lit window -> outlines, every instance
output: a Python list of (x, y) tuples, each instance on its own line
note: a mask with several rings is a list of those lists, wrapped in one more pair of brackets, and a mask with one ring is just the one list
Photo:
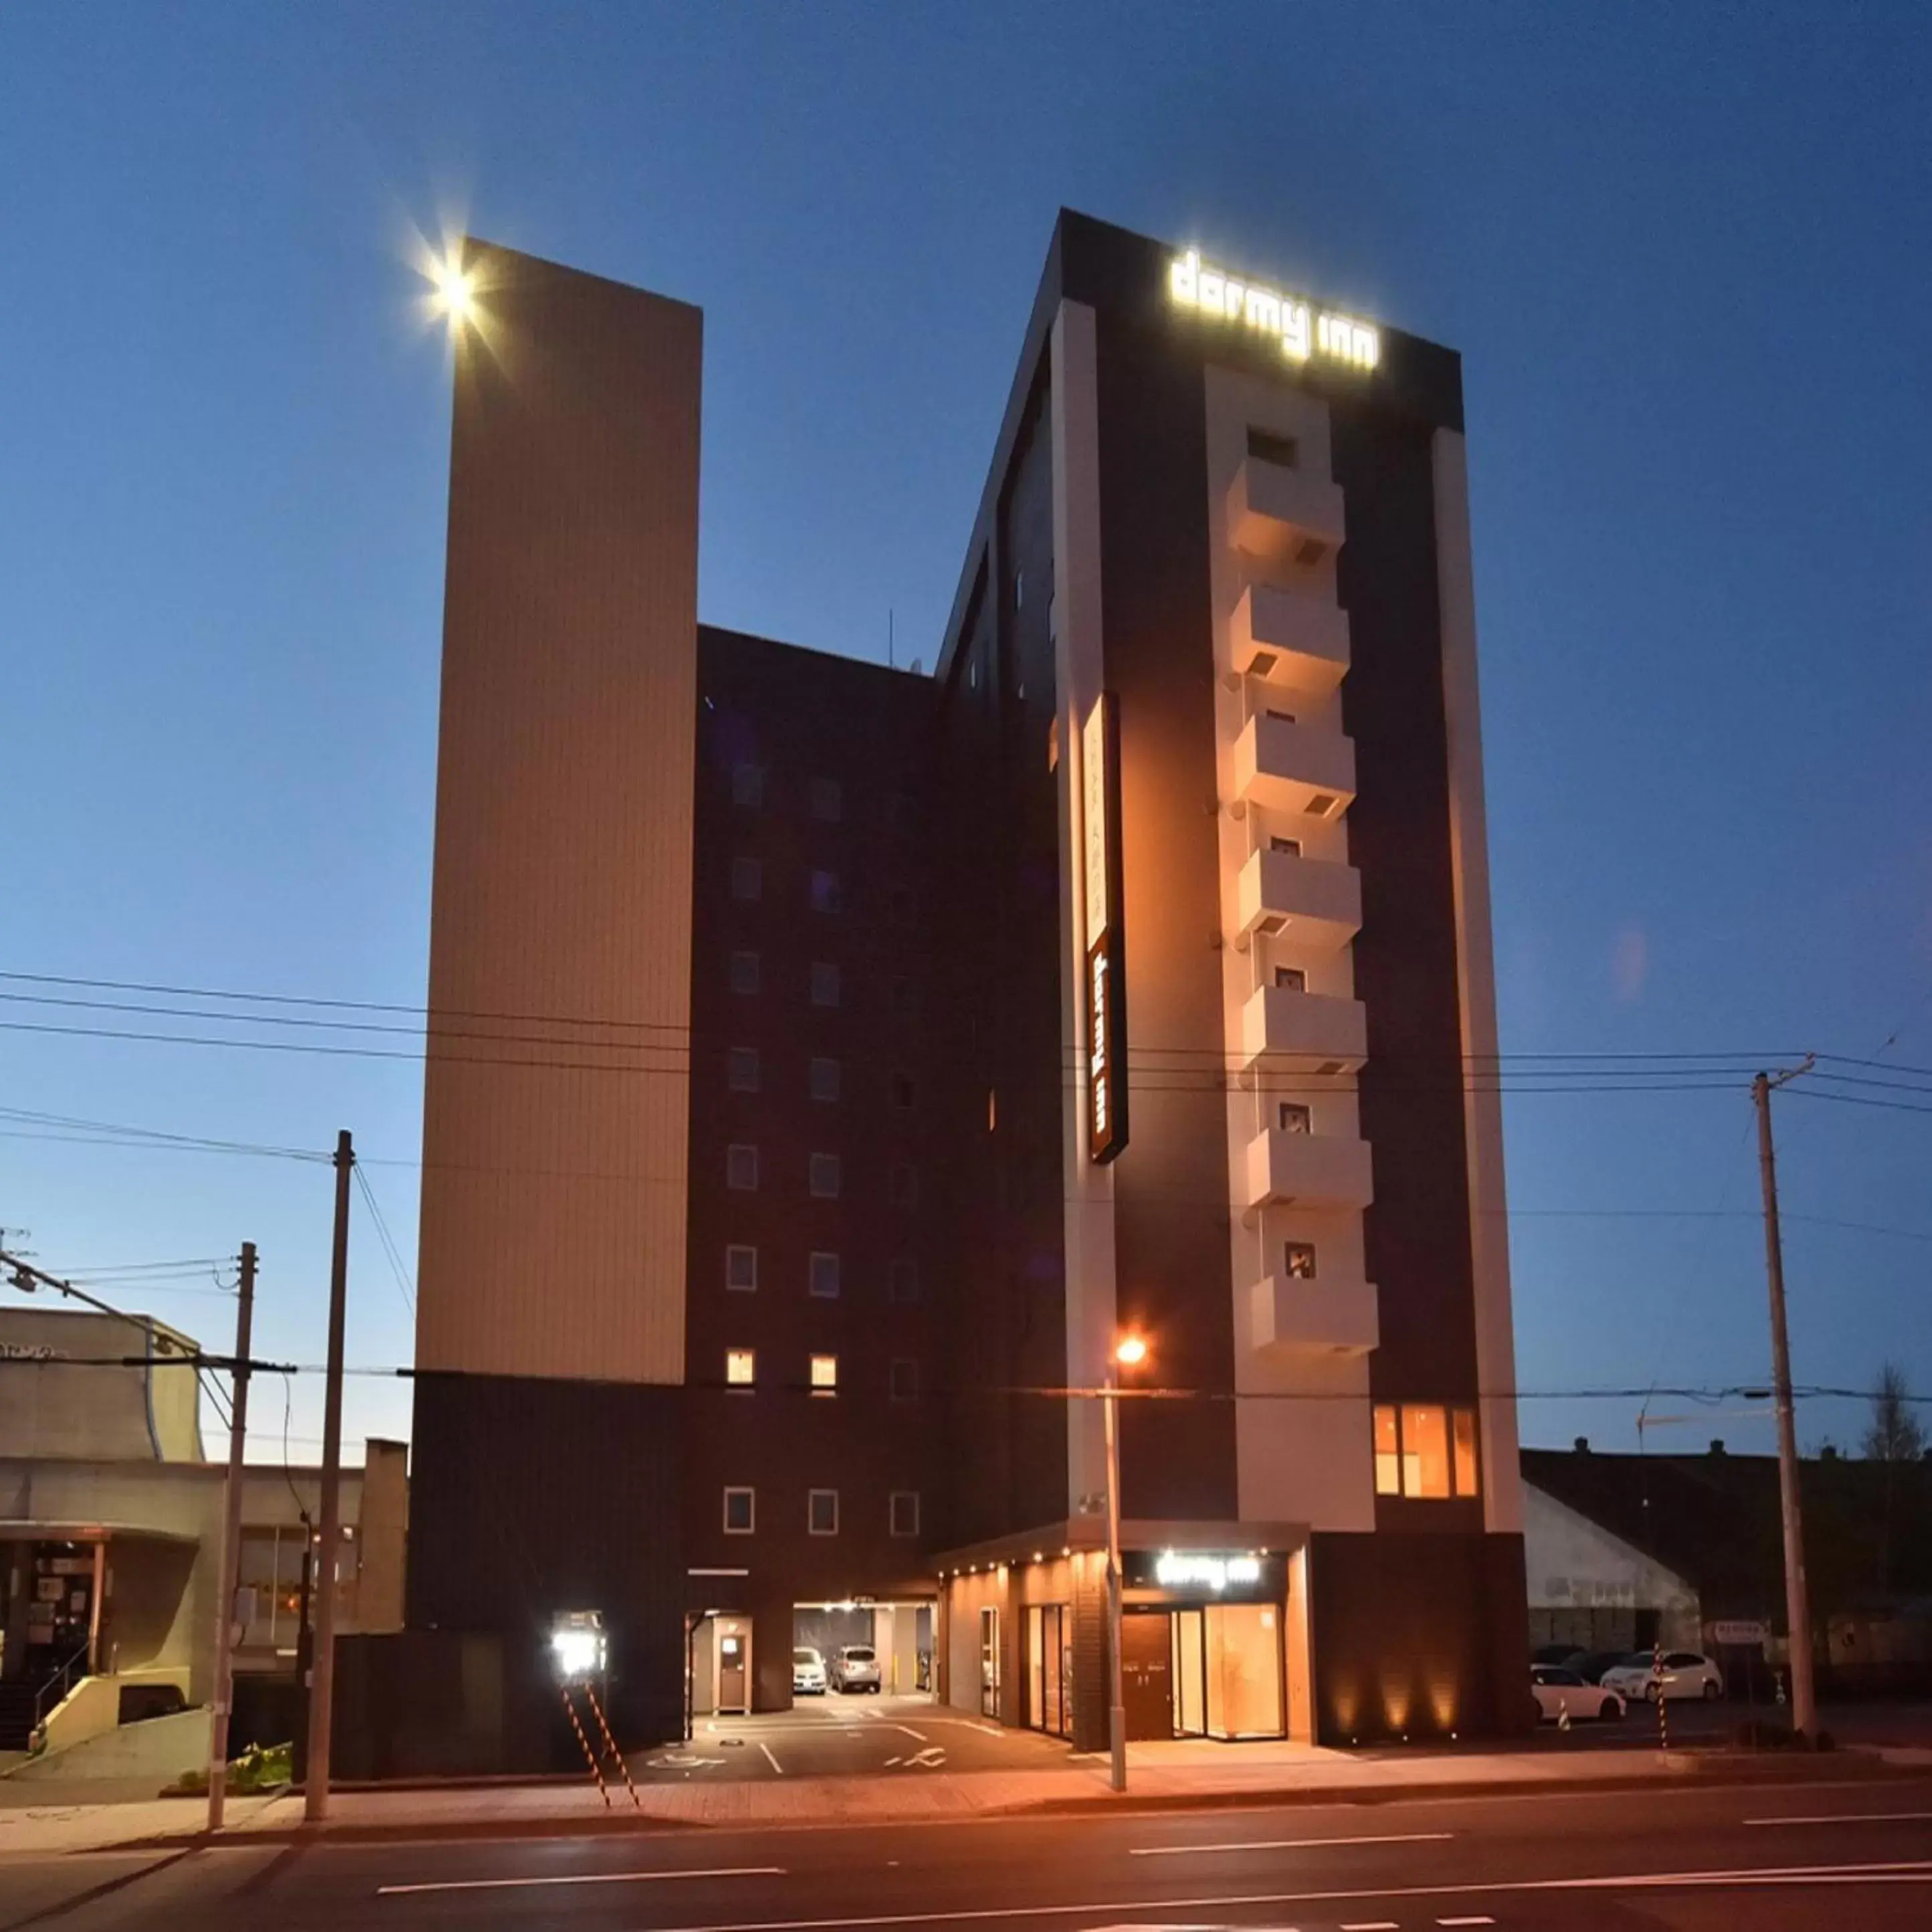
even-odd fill
[(1275, 854), (1298, 856), (1301, 856), (1303, 848), (1300, 842), (1292, 838), (1273, 834), (1269, 839), (1269, 850)]
[(732, 993), (746, 995), (757, 994), (760, 988), (760, 956), (754, 950), (735, 950), (730, 956), (729, 982)]
[(1376, 1406), (1373, 1411), (1375, 1490), (1378, 1495), (1396, 1496), (1401, 1492), (1401, 1472), (1396, 1410), (1393, 1406)]
[(1276, 988), (1300, 992), (1306, 991), (1306, 976), (1304, 970), (1284, 966), (1277, 966), (1274, 968), (1274, 982)]
[(830, 1536), (838, 1533), (838, 1492), (831, 1489), (813, 1489), (808, 1492), (808, 1528), (810, 1535)]
[(838, 781), (821, 778), (813, 779), (811, 788), (812, 817), (822, 822), (837, 822), (842, 816), (842, 790)]
[(905, 1304), (914, 1302), (918, 1299), (918, 1272), (916, 1262), (908, 1257), (893, 1260), (890, 1268), (890, 1298), (895, 1304)]
[(758, 1151), (756, 1145), (732, 1144), (728, 1149), (728, 1186), (736, 1191), (754, 1191), (758, 1187)]
[(894, 1402), (908, 1402), (916, 1401), (918, 1395), (918, 1367), (915, 1359), (894, 1359), (890, 1364), (890, 1397)]
[(741, 764), (734, 766), (731, 776), (734, 804), (754, 810), (762, 806), (764, 790), (764, 772), (760, 766), (751, 764)]
[(809, 1092), (814, 1102), (837, 1102), (841, 1097), (842, 1073), (841, 1063), (836, 1059), (813, 1057), (809, 1064)]
[(727, 1486), (723, 1492), (723, 1529), (727, 1534), (750, 1534), (754, 1532), (755, 1510), (754, 1491), (751, 1486)]
[(734, 860), (732, 872), (732, 893), (734, 899), (742, 902), (756, 902), (762, 896), (762, 864), (756, 857), (740, 856)]
[(1284, 1264), (1286, 1274), (1291, 1279), (1307, 1280), (1316, 1278), (1316, 1251), (1313, 1244), (1298, 1241), (1288, 1241), (1284, 1245)]
[(840, 970), (836, 963), (820, 962), (812, 964), (810, 974), (810, 995), (812, 1005), (820, 1007), (837, 1007), (841, 1003)]
[(1455, 1493), (1460, 1497), (1476, 1497), (1479, 1493), (1476, 1415), (1473, 1410), (1458, 1408), (1451, 1412)]
[(832, 1252), (814, 1252), (810, 1255), (808, 1265), (808, 1294), (818, 1298), (836, 1298), (841, 1292), (841, 1263), (839, 1254)]
[(890, 1180), (891, 1198), (895, 1206), (910, 1207), (916, 1203), (918, 1192), (916, 1170), (910, 1166), (902, 1163), (893, 1166)]
[(811, 1196), (819, 1198), (837, 1198), (841, 1192), (841, 1166), (839, 1157), (835, 1154), (812, 1154), (809, 1160), (808, 1184)]
[(838, 1364), (836, 1355), (820, 1354), (811, 1356), (809, 1362), (809, 1385), (814, 1394), (830, 1394), (836, 1393), (838, 1382)]
[(1438, 1406), (1404, 1405), (1401, 1413), (1403, 1492), (1406, 1496), (1427, 1499), (1445, 1498), (1451, 1494), (1447, 1411)]
[(810, 874), (809, 890), (812, 909), (818, 913), (835, 914), (841, 910), (842, 897), (838, 875), (827, 870), (814, 869)]
[(760, 1088), (760, 1060), (758, 1048), (748, 1047), (730, 1048), (728, 1058), (728, 1083), (731, 1091), (756, 1093)]
[(726, 1363), (726, 1382), (731, 1386), (749, 1386), (754, 1382), (754, 1352), (748, 1348), (728, 1349)]
[(755, 1292), (758, 1283), (758, 1251), (755, 1246), (735, 1244), (726, 1247), (726, 1286), (728, 1291)]
[(918, 1492), (902, 1491), (892, 1492), (890, 1501), (890, 1534), (896, 1538), (914, 1538), (920, 1534), (920, 1500)]
[(1312, 1133), (1312, 1109), (1305, 1104), (1282, 1101), (1279, 1106), (1279, 1121), (1280, 1130), (1284, 1132), (1306, 1135)]
[(892, 1106), (899, 1111), (910, 1111), (914, 1105), (915, 1094), (914, 1082), (910, 1074), (903, 1072), (896, 1072), (892, 1077)]

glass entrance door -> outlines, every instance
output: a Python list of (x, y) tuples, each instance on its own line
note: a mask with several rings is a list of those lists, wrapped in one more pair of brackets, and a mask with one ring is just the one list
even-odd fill
[(982, 1606), (980, 1612), (981, 1714), (997, 1719), (999, 1715), (1000, 1666), (999, 1615), (997, 1606)]

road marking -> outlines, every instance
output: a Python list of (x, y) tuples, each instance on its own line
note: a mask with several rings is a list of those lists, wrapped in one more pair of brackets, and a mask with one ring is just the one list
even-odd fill
[(1455, 1836), (1452, 1832), (1261, 1841), (1172, 1845), (1130, 1849), (1131, 1856), (1177, 1856), (1345, 1846), (1447, 1841)]
[(771, 1766), (776, 1774), (783, 1775), (782, 1768), (768, 1745), (760, 1740), (759, 1748)]
[(1396, 1921), (1344, 1922), (1340, 1928), (1340, 1932), (1400, 1932)]
[(1444, 1928), (1468, 1928), (1493, 1925), (1496, 1922), (1492, 1917), (1483, 1915), (1472, 1915), (1462, 1916), (1438, 1917), (1436, 1922), (1438, 1926)]
[(784, 1875), (784, 1868), (758, 1867), (601, 1874), (584, 1874), (413, 1882), (380, 1886), (376, 1895), (386, 1896), (550, 1886), (580, 1886), (669, 1880)]
[(1803, 1867), (1646, 1874), (1441, 1885), (1420, 1885), (1144, 1900), (1028, 1905), (773, 1921), (728, 1922), (656, 1928), (656, 1932), (843, 1932), (843, 1928), (1085, 1916), (1105, 1912), (1147, 1912), (1337, 1902), (1351, 1900), (1490, 1896), (1512, 1893), (1887, 1883), (1932, 1884), (1932, 1859), (1843, 1867)]
[(1813, 1816), (1751, 1818), (1743, 1821), (1747, 1826), (1833, 1826), (1856, 1822), (1922, 1822), (1932, 1820), (1932, 1810), (1876, 1814), (1821, 1814)]
[(902, 1724), (892, 1724), (890, 1727), (898, 1729), (904, 1734), (923, 1744), (927, 1742), (924, 1734), (908, 1726)]

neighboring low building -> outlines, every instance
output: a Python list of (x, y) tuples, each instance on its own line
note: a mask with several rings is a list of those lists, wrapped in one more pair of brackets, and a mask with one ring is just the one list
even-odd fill
[(1568, 1643), (1586, 1651), (1634, 1650), (1656, 1643), (1695, 1648), (1702, 1641), (1700, 1606), (1696, 1589), (1676, 1571), (1526, 1478), (1524, 1486), (1525, 1533), (1531, 1646)]
[[(60, 1310), (0, 1310), (0, 1749), (20, 1748), (44, 1724), (58, 1743), (176, 1702), (201, 1704), (211, 1694), (226, 1466), (205, 1460), (196, 1415), (196, 1342), (154, 1321)], [(238, 1672), (292, 1672), (304, 1592), (303, 1570), (320, 1505), (320, 1470), (253, 1463), (244, 1471), (240, 1577), (245, 1615), (236, 1657)], [(340, 1627), (348, 1632), (400, 1628), (407, 1509), (406, 1450), (400, 1443), (370, 1442), (364, 1468), (343, 1472)]]

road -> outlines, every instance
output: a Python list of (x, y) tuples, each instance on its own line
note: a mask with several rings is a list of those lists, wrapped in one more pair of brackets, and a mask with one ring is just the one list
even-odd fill
[(378, 1932), (456, 1932), (470, 1927), (567, 1932), (1087, 1932), (1297, 1928), (1297, 1932), (1436, 1932), (1436, 1928), (1528, 1932), (1781, 1932), (1849, 1924), (1877, 1932), (1932, 1924), (1932, 1778), (1608, 1796), (1573, 1794), (1366, 1804), (974, 1821), (913, 1826), (680, 1832), (614, 1837), (111, 1852), (0, 1863), (0, 1932), (42, 1925), (63, 1932), (251, 1932), (352, 1928)]

